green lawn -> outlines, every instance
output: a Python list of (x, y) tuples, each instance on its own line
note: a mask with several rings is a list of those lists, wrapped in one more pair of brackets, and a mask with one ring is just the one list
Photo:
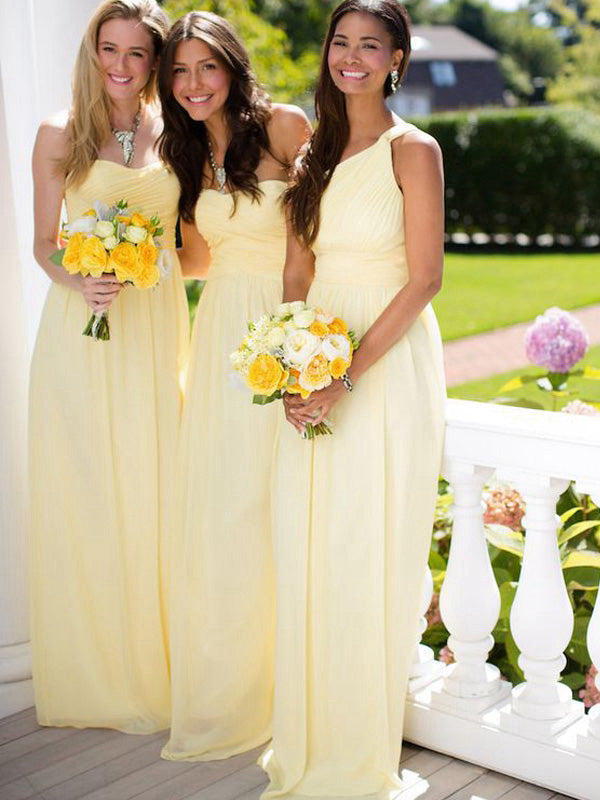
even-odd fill
[(600, 302), (600, 257), (596, 254), (550, 254), (508, 255), (496, 254), (478, 255), (449, 253), (446, 258), (446, 267), (443, 288), (433, 303), (445, 341), (532, 319), (550, 306), (559, 306), (567, 310)]
[[(488, 402), (499, 398), (511, 405), (525, 405), (529, 407), (535, 406), (549, 410), (558, 410), (573, 398), (600, 405), (600, 380), (593, 380), (574, 377), (568, 380), (569, 396), (558, 396), (554, 398), (551, 393), (540, 390), (534, 381), (513, 391), (499, 394), (499, 389), (512, 378), (521, 375), (543, 376), (546, 372), (542, 367), (524, 366), (523, 368), (495, 375), (489, 378), (471, 382), (448, 388), (448, 397)], [(575, 370), (588, 365), (600, 369), (600, 345), (589, 349), (585, 357), (576, 366)]]

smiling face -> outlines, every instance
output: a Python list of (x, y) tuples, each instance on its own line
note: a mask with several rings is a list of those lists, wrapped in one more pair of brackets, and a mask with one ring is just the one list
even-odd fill
[(328, 50), (328, 66), (333, 81), (337, 88), (345, 94), (382, 93), (386, 78), (393, 69), (397, 69), (402, 59), (402, 51), (394, 48), (392, 38), (382, 22), (369, 12), (351, 12), (344, 15), (337, 25)]
[(154, 46), (151, 35), (144, 25), (135, 19), (126, 20), (117, 18), (106, 21), (100, 28), (98, 36), (97, 53), (99, 59), (105, 87), (110, 98), (115, 101), (128, 99), (141, 93), (149, 81), (155, 62)]
[(205, 42), (196, 38), (181, 42), (176, 48), (173, 66), (173, 79), (172, 92), (175, 99), (195, 121), (205, 121), (214, 114), (222, 112), (228, 97), (231, 85), (230, 73)]

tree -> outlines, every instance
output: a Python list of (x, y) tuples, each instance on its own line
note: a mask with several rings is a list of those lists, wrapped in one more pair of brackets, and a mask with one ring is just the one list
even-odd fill
[(595, 110), (600, 110), (600, 0), (589, 0), (574, 7), (561, 0), (556, 0), (552, 8), (561, 21), (564, 28), (570, 31), (573, 43), (566, 48), (566, 60), (556, 80), (550, 88), (549, 97), (553, 102), (568, 102)]

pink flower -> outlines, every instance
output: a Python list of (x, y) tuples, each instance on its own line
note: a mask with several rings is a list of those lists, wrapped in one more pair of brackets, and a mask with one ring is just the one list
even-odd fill
[(441, 616), (439, 608), (439, 593), (433, 593), (431, 601), (429, 608), (426, 613), (425, 616), (429, 627), (442, 622)]
[(522, 530), (522, 519), (525, 513), (525, 504), (517, 490), (508, 485), (498, 484), (488, 489), (483, 496), (486, 507), (484, 513), (484, 522), (490, 524), (498, 524), (506, 526), (516, 531)]
[(585, 708), (589, 708), (599, 703), (600, 703), (600, 692), (595, 683), (595, 679), (598, 674), (598, 669), (593, 665), (591, 665), (586, 674), (586, 684), (585, 688), (579, 691), (579, 697), (583, 700)]
[(451, 649), (446, 645), (439, 652), (438, 656), (439, 660), (447, 664), (455, 663), (454, 655)]
[(588, 336), (583, 326), (573, 315), (557, 307), (549, 308), (543, 315), (537, 317), (535, 321), (526, 331), (524, 340), (527, 357), (531, 363), (547, 368), (550, 372), (567, 373), (585, 354), (589, 344)]
[(578, 399), (575, 399), (564, 406), (560, 411), (571, 414), (582, 415), (596, 416), (600, 415), (600, 410), (593, 406)]

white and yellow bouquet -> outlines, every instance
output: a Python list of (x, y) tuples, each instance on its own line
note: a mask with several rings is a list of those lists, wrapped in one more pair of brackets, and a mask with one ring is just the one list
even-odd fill
[[(164, 233), (158, 216), (147, 217), (138, 211), (129, 211), (127, 200), (121, 200), (111, 206), (98, 202), (82, 216), (63, 226), (60, 238), (61, 248), (50, 257), (54, 263), (65, 268), (69, 274), (98, 277), (105, 273), (114, 274), (119, 282), (131, 284), (140, 289), (147, 289), (155, 286), (162, 277), (167, 277), (173, 269), (169, 251), (162, 250), (158, 237)], [(111, 339), (107, 313), (92, 313), (83, 333), (96, 339), (106, 340)]]
[[(312, 392), (325, 388), (335, 379), (344, 375), (352, 362), (353, 354), (359, 344), (355, 334), (345, 321), (319, 308), (307, 306), (302, 300), (280, 304), (273, 313), (248, 324), (248, 333), (237, 350), (230, 355), (233, 370), (242, 376), (246, 385), (254, 394), (253, 403), (263, 405), (282, 398), (284, 393), (299, 394), (306, 399)], [(312, 439), (316, 435), (333, 433), (326, 421), (314, 426), (307, 424), (305, 437)]]

